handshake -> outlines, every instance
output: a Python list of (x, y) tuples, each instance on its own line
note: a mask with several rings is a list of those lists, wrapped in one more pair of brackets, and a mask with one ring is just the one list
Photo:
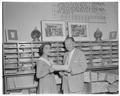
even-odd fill
[(67, 66), (69, 65), (52, 65), (51, 69), (50, 67), (50, 72), (59, 71), (64, 71), (70, 73), (71, 71), (69, 67)]

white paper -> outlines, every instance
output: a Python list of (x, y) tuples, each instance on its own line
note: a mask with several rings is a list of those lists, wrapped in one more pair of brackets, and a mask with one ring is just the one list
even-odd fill
[(68, 66), (66, 65), (53, 65), (52, 68), (53, 68), (57, 71), (58, 70), (67, 70), (68, 68)]

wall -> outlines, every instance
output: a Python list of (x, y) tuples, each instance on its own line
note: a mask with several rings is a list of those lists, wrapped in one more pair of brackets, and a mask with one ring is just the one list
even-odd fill
[[(19, 41), (30, 41), (32, 40), (30, 35), (33, 29), (34, 29), (36, 25), (38, 29), (41, 30), (40, 27), (40, 20), (58, 20), (52, 16), (52, 2), (50, 3), (21, 3), (5, 3), (4, 1), (3, 6), (3, 29), (4, 29), (3, 33), (5, 33), (5, 30), (10, 29), (17, 29), (19, 38)], [(102, 39), (107, 40), (109, 39), (109, 32), (112, 31), (118, 31), (118, 18), (117, 7), (118, 9), (117, 3), (106, 3), (107, 12), (106, 16), (107, 18), (107, 22), (106, 24), (100, 23), (89, 23), (88, 25), (88, 29), (90, 37), (89, 40), (94, 40), (94, 39), (93, 35), (97, 28), (98, 27), (100, 28), (104, 35), (103, 35)], [(7, 40), (5, 39), (5, 37), (3, 41)]]

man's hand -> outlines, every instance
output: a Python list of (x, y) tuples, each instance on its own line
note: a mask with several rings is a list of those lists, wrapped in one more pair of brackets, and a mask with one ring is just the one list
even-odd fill
[(64, 72), (59, 72), (60, 77), (61, 76), (64, 76)]
[(69, 73), (71, 73), (71, 69), (70, 68), (66, 71)]
[(49, 70), (50, 72), (51, 73), (55, 71), (55, 69), (51, 67)]

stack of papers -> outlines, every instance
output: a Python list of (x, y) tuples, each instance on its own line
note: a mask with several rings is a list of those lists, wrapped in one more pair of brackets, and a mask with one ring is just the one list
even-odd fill
[(39, 49), (32, 49), (33, 52), (39, 52)]
[(118, 81), (117, 81), (113, 83), (108, 86), (108, 91), (111, 92), (118, 92), (119, 90), (118, 85), (119, 87), (119, 85)]
[(28, 54), (22, 53), (24, 54), (20, 54), (20, 57), (31, 57), (32, 55), (33, 54)]
[(10, 50), (4, 50), (5, 53), (14, 53), (18, 51), (16, 49), (12, 49)]
[(83, 48), (81, 49), (83, 50), (90, 50), (90, 47), (85, 47)]
[(93, 59), (92, 63), (93, 62), (102, 62), (102, 59), (100, 58), (96, 58), (98, 59)]
[(19, 77), (15, 77), (14, 80), (15, 80), (15, 84), (16, 88), (24, 88), (29, 87), (36, 86), (36, 83), (34, 81), (34, 76), (23, 76)]
[(4, 67), (7, 68), (16, 68), (17, 66), (17, 64), (8, 64)]
[(6, 70), (5, 73), (8, 74), (13, 73), (17, 73), (17, 70)]
[(4, 45), (5, 48), (16, 48), (17, 47), (15, 43), (14, 45)]
[(94, 93), (99, 93), (102, 92), (100, 93), (107, 92), (108, 92), (108, 83), (106, 82), (92, 82), (91, 85), (91, 92)]

